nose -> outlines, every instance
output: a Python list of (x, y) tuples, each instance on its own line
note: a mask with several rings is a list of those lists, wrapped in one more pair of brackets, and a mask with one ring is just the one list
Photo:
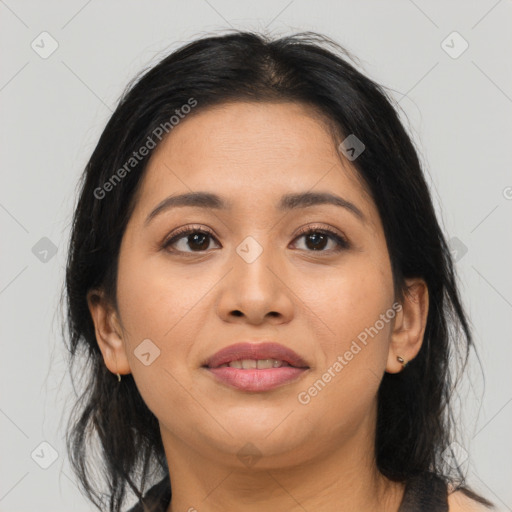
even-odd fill
[(218, 315), (225, 321), (229, 322), (248, 323), (256, 325), (268, 322), (274, 325), (289, 322), (292, 318), (294, 310), (292, 298), (294, 294), (286, 280), (287, 274), (284, 261), (267, 245), (259, 244), (253, 237), (249, 237), (237, 247), (228, 263), (230, 270), (219, 288), (219, 298), (217, 303)]

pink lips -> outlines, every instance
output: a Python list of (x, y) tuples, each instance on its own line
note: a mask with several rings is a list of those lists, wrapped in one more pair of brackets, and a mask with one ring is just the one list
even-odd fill
[[(284, 346), (276, 343), (267, 342), (265, 343), (238, 343), (221, 350), (208, 359), (203, 366), (219, 380), (235, 388), (246, 391), (267, 391), (294, 380), (309, 369), (308, 365), (298, 354)], [(219, 366), (230, 362), (245, 359), (254, 360), (273, 359), (280, 360), (290, 365), (276, 368), (264, 369), (243, 369)]]

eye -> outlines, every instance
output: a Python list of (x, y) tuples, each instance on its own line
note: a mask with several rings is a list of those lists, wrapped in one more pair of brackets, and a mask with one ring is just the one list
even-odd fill
[[(196, 227), (184, 227), (174, 233), (162, 244), (162, 248), (167, 249), (172, 252), (191, 253), (195, 252), (198, 253), (207, 251), (210, 247), (210, 242), (212, 239), (216, 240), (214, 236), (210, 231)], [(305, 238), (305, 246), (307, 251), (324, 252), (337, 252), (350, 247), (349, 242), (342, 236), (336, 232), (327, 228), (305, 227), (294, 240)], [(326, 249), (330, 242), (333, 247)]]
[[(162, 247), (166, 249), (172, 246), (177, 246), (169, 251), (173, 252), (204, 252), (210, 247), (210, 240), (214, 238), (213, 234), (206, 230), (195, 227), (187, 227), (180, 229), (176, 232), (167, 240), (163, 243)], [(187, 251), (187, 248), (192, 250)]]
[[(324, 252), (337, 252), (350, 247), (349, 242), (343, 236), (332, 230), (324, 228), (306, 227), (295, 240), (302, 238), (305, 238), (305, 242), (306, 250)], [(323, 249), (330, 243), (334, 246), (326, 250)]]

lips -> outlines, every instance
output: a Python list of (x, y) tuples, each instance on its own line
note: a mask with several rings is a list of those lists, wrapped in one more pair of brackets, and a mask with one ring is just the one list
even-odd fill
[(292, 350), (280, 344), (272, 342), (253, 343), (245, 342), (241, 342), (227, 347), (217, 352), (206, 361), (202, 366), (212, 369), (217, 368), (222, 365), (233, 361), (252, 360), (275, 360), (282, 361), (295, 368), (310, 368), (305, 360)]
[(207, 360), (203, 366), (206, 372), (214, 378), (216, 382), (238, 391), (258, 393), (271, 391), (286, 385), (290, 385), (307, 375), (310, 369), (306, 361), (292, 350), (282, 345), (273, 342), (253, 343), (246, 342), (229, 346), (219, 351)]

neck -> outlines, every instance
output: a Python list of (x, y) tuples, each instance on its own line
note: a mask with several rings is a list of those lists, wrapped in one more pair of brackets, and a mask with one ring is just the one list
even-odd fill
[(373, 512), (377, 510), (384, 512), (397, 512), (403, 495), (404, 485), (387, 480), (377, 469), (373, 453), (373, 439), (362, 430), (338, 447), (327, 446), (313, 457), (298, 464), (291, 465), (275, 464), (271, 461), (260, 459), (249, 468), (241, 467), (236, 455), (228, 461), (219, 455), (201, 453), (184, 444), (161, 426), (161, 431), (171, 476), (172, 500), (166, 512), (190, 511), (209, 512), (260, 512), (264, 510), (286, 510), (292, 512), (314, 511), (319, 512)]

